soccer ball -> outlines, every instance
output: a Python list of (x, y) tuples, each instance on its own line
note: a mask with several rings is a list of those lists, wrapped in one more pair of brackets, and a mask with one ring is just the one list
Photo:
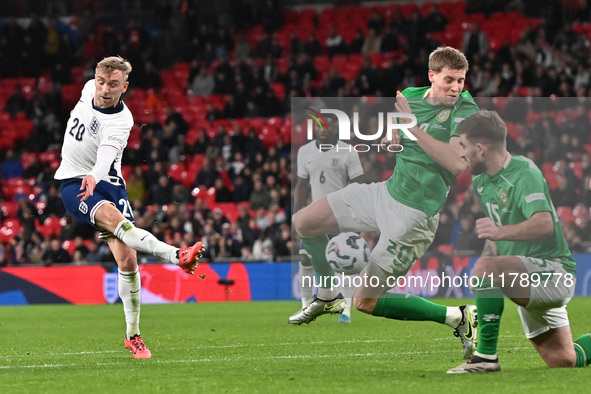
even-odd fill
[(335, 272), (341, 273), (349, 275), (359, 273), (369, 261), (370, 250), (368, 245), (364, 238), (357, 234), (352, 232), (341, 233), (331, 239), (326, 248), (326, 257), (328, 262)]

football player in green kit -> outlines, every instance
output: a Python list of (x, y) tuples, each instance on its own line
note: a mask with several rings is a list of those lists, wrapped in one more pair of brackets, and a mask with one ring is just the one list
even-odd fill
[(466, 58), (460, 51), (450, 47), (440, 47), (431, 53), (429, 59), (429, 77), (431, 87), (409, 88), (397, 93), (396, 111), (416, 115), (417, 125), (407, 128), (417, 140), (395, 132), (391, 141), (381, 140), (385, 144), (391, 143), (403, 145), (403, 151), (397, 154), (397, 163), (392, 176), (387, 181), (369, 184), (352, 184), (338, 191), (329, 194), (296, 213), (293, 218), (293, 225), (311, 259), (314, 268), (324, 286), (319, 287), (317, 298), (310, 305), (291, 316), (288, 321), (293, 324), (309, 323), (321, 315), (341, 313), (344, 301), (338, 291), (332, 288), (328, 279), (335, 275), (325, 258), (325, 248), (328, 242), (327, 233), (371, 231), (379, 230), (381, 235), (361, 276), (365, 279), (360, 287), (356, 287), (354, 293), (354, 307), (366, 314), (400, 320), (433, 321), (451, 326), (464, 345), (464, 358), (470, 358), (475, 344), (476, 330), (476, 310), (475, 306), (447, 307), (413, 295), (387, 292), (395, 286), (395, 279), (406, 274), (418, 258), (422, 257), (433, 240), (438, 224), (439, 214), (450, 187), (456, 176), (465, 170), (467, 164), (460, 156), (459, 138), (455, 132), (461, 121), (479, 110), (469, 93), (463, 89), (468, 65)]
[(492, 111), (480, 111), (464, 120), (458, 128), (462, 153), (473, 176), (473, 187), (487, 216), (476, 222), (476, 231), (479, 237), (487, 239), (482, 256), (476, 261), (470, 282), (475, 295), (478, 312), (479, 342), (474, 356), (467, 362), (448, 371), (448, 373), (492, 372), (500, 370), (497, 348), (500, 322), (504, 307), (504, 294), (516, 303), (526, 336), (549, 367), (582, 367), (591, 362), (591, 337), (587, 334), (573, 342), (566, 307), (574, 293), (575, 281), (575, 262), (569, 250), (550, 197), (548, 188), (541, 172), (532, 161), (522, 156), (512, 156), (506, 149), (507, 127), (498, 114)]

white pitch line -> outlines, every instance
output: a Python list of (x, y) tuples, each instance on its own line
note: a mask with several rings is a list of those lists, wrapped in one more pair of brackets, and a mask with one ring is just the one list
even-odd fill
[[(169, 360), (167, 361), (153, 360), (146, 361), (152, 364), (172, 364), (195, 363), (218, 362), (223, 362), (234, 361), (242, 363), (246, 361), (283, 360), (329, 358), (358, 357), (389, 356), (397, 356), (427, 354), (435, 354), (456, 353), (455, 350), (442, 350), (438, 351), (420, 351), (398, 352), (385, 352), (353, 353), (328, 354), (318, 355), (284, 355), (257, 357), (249, 357), (245, 358), (239, 357), (227, 358), (229, 357), (219, 358), (207, 358), (183, 360)], [(14, 366), (0, 366), (0, 370), (13, 369), (25, 369), (75, 367), (106, 366), (129, 365), (129, 362), (112, 362), (108, 363), (83, 363), (41, 364)], [(530, 347), (516, 347), (511, 350), (518, 350), (531, 349)]]
[[(277, 347), (292, 346), (313, 345), (336, 344), (352, 344), (373, 343), (392, 342), (396, 340), (392, 339), (387, 339), (381, 340), (375, 339), (377, 340), (359, 340), (337, 341), (328, 341), (305, 342), (306, 343), (298, 342), (270, 343), (248, 344), (216, 345), (205, 345), (193, 347), (189, 349), (220, 349), (233, 348), (256, 347)], [(13, 358), (37, 356), (58, 356), (81, 355), (95, 354), (116, 353), (121, 352), (118, 350), (116, 351), (77, 352), (57, 353), (50, 353), (36, 354), (30, 353), (26, 355), (2, 355), (0, 358)], [(167, 351), (187, 349), (186, 346), (182, 348), (166, 348)]]
[[(354, 344), (375, 343), (394, 342), (394, 339), (375, 339), (373, 340), (359, 340), (331, 341), (297, 342), (270, 343), (248, 344), (216, 345), (205, 345), (193, 347), (189, 349), (225, 349), (234, 348), (257, 347), (269, 347), (300, 346), (310, 345), (339, 344)], [(125, 350), (106, 350), (104, 351), (70, 352), (60, 353), (40, 353), (36, 354), (30, 353), (26, 355), (19, 354), (11, 355), (0, 355), (0, 359), (17, 358), (43, 357), (48, 356), (67, 356), (105, 354), (111, 354), (123, 352)], [(450, 336), (445, 337), (431, 338), (430, 340), (436, 341), (451, 340), (456, 340)], [(504, 336), (500, 336), (500, 338), (521, 338), (524, 336), (516, 335), (508, 335)], [(188, 350), (184, 347), (182, 348), (170, 348), (164, 349), (165, 351)]]

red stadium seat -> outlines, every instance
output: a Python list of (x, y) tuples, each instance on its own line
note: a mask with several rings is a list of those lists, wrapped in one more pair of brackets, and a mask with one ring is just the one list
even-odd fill
[(227, 217), (230, 222), (236, 222), (238, 218), (238, 211), (237, 206), (235, 203), (229, 202), (231, 203), (215, 203), (214, 208), (218, 208), (222, 209), (223, 214)]
[(557, 174), (555, 172), (553, 168), (553, 164), (549, 162), (545, 162), (542, 166), (542, 172), (550, 190), (554, 190), (559, 187), (558, 186)]
[(580, 179), (582, 179), (583, 175), (583, 163), (580, 161), (574, 161), (569, 164), (569, 166), (575, 175), (576, 176)]
[(572, 212), (572, 208), (568, 206), (561, 206), (557, 208), (557, 214), (561, 221), (565, 224), (571, 223), (574, 222), (575, 218)]
[(34, 203), (36, 209), (38, 214), (41, 215), (43, 214), (47, 206), (47, 203), (43, 201), (39, 201)]
[(65, 225), (65, 219), (61, 219), (54, 215), (52, 215), (45, 219), (42, 225), (38, 226), (38, 230), (44, 237), (48, 238), (55, 237), (59, 236), (63, 225)]
[(40, 161), (45, 163), (49, 163), (57, 159), (59, 155), (59, 151), (55, 150), (51, 151), (49, 151), (40, 153), (39, 158)]
[(18, 212), (19, 206), (18, 202), (14, 202), (10, 201), (8, 202), (4, 202), (0, 203), (0, 209), (2, 213), (5, 218), (16, 218)]
[(186, 171), (185, 165), (182, 163), (176, 163), (172, 165), (171, 165), (168, 171), (169, 176), (172, 178), (176, 181), (180, 182), (182, 178), (181, 174)]
[(8, 219), (4, 221), (3, 225), (0, 229), (0, 241), (9, 242), (21, 231), (23, 227), (19, 220), (15, 219)]
[(74, 241), (70, 240), (65, 240), (62, 244), (62, 248), (66, 250), (71, 257), (72, 257), (75, 249), (76, 249), (76, 245)]
[(72, 109), (80, 97), (83, 86), (81, 83), (73, 83), (71, 84), (67, 84), (62, 87), (61, 91), (63, 108), (68, 111), (72, 110)]
[(273, 83), (272, 85), (271, 83), (271, 88), (273, 91), (275, 95), (279, 100), (283, 101), (285, 97), (285, 85), (282, 83)]
[(193, 171), (189, 169), (190, 170), (183, 171), (180, 173), (180, 177), (179, 182), (181, 182), (186, 189), (191, 189), (195, 181), (196, 175), (197, 175), (197, 171)]
[(31, 165), (34, 161), (38, 159), (38, 153), (36, 152), (24, 152), (21, 156), (21, 163), (23, 167), (25, 169)]
[(123, 179), (127, 181), (129, 178), (133, 170), (133, 167), (128, 165), (122, 165), (121, 170), (122, 175)]

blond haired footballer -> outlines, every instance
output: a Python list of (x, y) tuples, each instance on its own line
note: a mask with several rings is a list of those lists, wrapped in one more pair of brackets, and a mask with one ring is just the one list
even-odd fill
[(106, 239), (118, 266), (118, 285), (119, 295), (123, 303), (126, 325), (125, 346), (132, 352), (134, 358), (151, 358), (152, 354), (143, 341), (139, 330), (141, 282), (136, 252), (149, 253), (180, 266), (186, 272), (192, 274), (203, 251), (201, 241), (190, 247), (177, 248), (159, 241), (150, 233), (134, 226), (134, 219), (121, 172), (121, 160), (133, 123), (132, 114), (120, 97), (129, 87), (128, 77), (132, 69), (130, 63), (122, 58), (113, 56), (99, 62), (95, 71), (95, 79), (88, 81), (83, 88), (80, 99), (72, 111), (66, 127), (62, 152), (62, 161), (55, 175), (55, 179), (60, 180), (63, 203), (70, 214), (77, 222), (87, 224), (99, 230), (101, 238)]
[(429, 59), (429, 78), (431, 86), (407, 89), (397, 93), (396, 111), (416, 115), (417, 125), (408, 129), (416, 137), (416, 141), (394, 134), (394, 141), (384, 141), (403, 145), (403, 151), (397, 154), (397, 162), (392, 176), (387, 181), (369, 184), (351, 184), (316, 201), (293, 216), (293, 225), (311, 259), (314, 268), (325, 287), (319, 287), (317, 298), (308, 306), (292, 315), (289, 320), (293, 324), (309, 323), (321, 315), (341, 313), (345, 303), (341, 295), (329, 286), (331, 280), (321, 279), (333, 277), (334, 272), (327, 262), (324, 253), (328, 240), (327, 233), (370, 231), (380, 230), (380, 238), (372, 252), (367, 266), (361, 273), (362, 277), (378, 278), (379, 286), (372, 286), (368, 280), (354, 290), (354, 304), (356, 309), (374, 316), (403, 320), (433, 321), (450, 326), (461, 340), (464, 348), (464, 358), (470, 358), (475, 347), (476, 325), (475, 306), (448, 307), (408, 294), (390, 293), (393, 279), (406, 274), (418, 258), (422, 257), (433, 240), (438, 225), (439, 213), (455, 177), (467, 168), (460, 156), (459, 139), (455, 131), (462, 119), (479, 110), (469, 93), (463, 89), (469, 62), (461, 52), (451, 47), (439, 47), (431, 53)]

